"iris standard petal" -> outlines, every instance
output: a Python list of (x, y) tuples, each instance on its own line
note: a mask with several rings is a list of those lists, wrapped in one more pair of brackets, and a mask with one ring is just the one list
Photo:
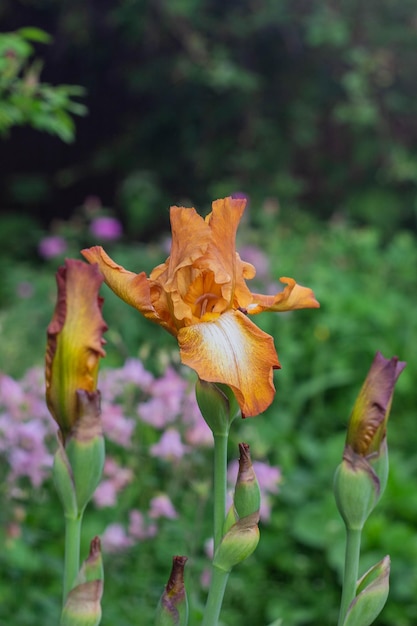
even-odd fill
[(64, 433), (68, 432), (77, 418), (77, 403), (76, 390), (81, 389), (92, 392), (96, 389), (99, 361), (105, 354), (103, 347), (105, 342), (102, 336), (107, 327), (102, 317), (101, 310), (103, 301), (98, 294), (102, 281), (102, 277), (97, 267), (92, 267), (81, 261), (67, 258), (64, 266), (60, 267), (56, 275), (58, 290), (57, 304), (47, 331), (48, 340), (45, 361), (46, 397), (48, 408)]
[(242, 411), (244, 417), (259, 415), (272, 403), (275, 391), (273, 380), (273, 369), (280, 368), (272, 337), (261, 330), (239, 311), (227, 311), (215, 320), (196, 324), (180, 329), (177, 337), (180, 348), (182, 362), (195, 370), (201, 379), (210, 382), (224, 383), (233, 389)]

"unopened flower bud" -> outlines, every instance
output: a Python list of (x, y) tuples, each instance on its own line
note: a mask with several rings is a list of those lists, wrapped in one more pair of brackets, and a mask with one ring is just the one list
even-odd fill
[(378, 563), (369, 569), (358, 582), (356, 596), (350, 606), (342, 626), (370, 626), (375, 620), (382, 610), (388, 597), (389, 589), (390, 557), (387, 556)]
[(188, 559), (184, 556), (174, 556), (171, 573), (167, 584), (159, 602), (156, 613), (155, 626), (186, 626), (188, 623), (188, 603), (184, 583), (184, 570), (185, 564)]
[(377, 352), (367, 376), (354, 405), (349, 421), (346, 442), (352, 449), (354, 453), (364, 457), (370, 458), (378, 455), (382, 444), (386, 436), (386, 428), (392, 402), (395, 385), (399, 376), (407, 364), (398, 360), (397, 356), (386, 360), (379, 351)]
[(259, 541), (259, 530), (258, 525), (259, 517), (259, 513), (254, 513), (238, 520), (223, 537), (214, 555), (213, 564), (216, 567), (226, 572), (230, 572), (233, 567), (247, 558), (253, 553), (257, 546)]
[(386, 359), (378, 351), (355, 403), (349, 422), (343, 459), (335, 474), (334, 488), (337, 505), (347, 527), (353, 529), (361, 529), (385, 489), (388, 473), (388, 449), (386, 439), (386, 426), (392, 402), (395, 384), (405, 365), (396, 358)]
[(90, 551), (88, 556), (83, 563), (78, 575), (74, 586), (96, 580), (103, 580), (104, 578), (103, 566), (101, 550), (101, 543), (99, 537), (95, 536), (90, 543)]
[(213, 383), (198, 379), (196, 385), (196, 399), (203, 417), (214, 435), (222, 435), (228, 433), (230, 426), (233, 421), (240, 413), (240, 407), (232, 390), (226, 385), (219, 383)]
[(341, 463), (336, 470), (334, 481), (334, 492), (337, 506), (342, 517), (347, 527), (351, 529), (361, 530), (371, 512), (377, 503), (380, 495), (380, 486), (379, 479), (370, 465), (364, 458), (354, 454), (349, 448), (345, 448), (344, 457)]
[(103, 589), (103, 584), (102, 580), (94, 580), (79, 585), (73, 588), (68, 595), (61, 616), (60, 626), (98, 626), (101, 620), (102, 611), (101, 610), (101, 600)]
[(258, 513), (260, 508), (261, 501), (260, 490), (259, 486), (253, 466), (251, 458), (249, 445), (245, 443), (240, 443), (239, 446), (240, 455), (239, 460), (239, 468), (235, 488), (233, 502), (239, 518), (245, 517), (253, 513)]
[(104, 340), (102, 336), (107, 327), (101, 315), (103, 301), (98, 294), (103, 278), (97, 266), (91, 265), (72, 259), (67, 259), (65, 265), (59, 268), (56, 276), (58, 289), (57, 305), (47, 331), (48, 337), (45, 364), (46, 392), (46, 401), (51, 414), (59, 426), (64, 442), (79, 416), (76, 390), (81, 389), (91, 392), (96, 391), (99, 361), (105, 354), (103, 348)]

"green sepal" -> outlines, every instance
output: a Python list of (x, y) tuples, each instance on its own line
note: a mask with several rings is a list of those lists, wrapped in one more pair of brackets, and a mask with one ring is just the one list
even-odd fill
[(223, 537), (214, 555), (213, 562), (214, 566), (226, 572), (230, 572), (233, 567), (247, 558), (253, 553), (257, 546), (259, 541), (259, 530), (258, 525), (259, 517), (259, 513), (254, 513), (237, 521)]
[(99, 392), (88, 392), (78, 389), (77, 393), (80, 409), (80, 416), (76, 423), (67, 440), (65, 449), (72, 471), (75, 488), (78, 512), (82, 513), (95, 491), (101, 479), (105, 460), (105, 444), (101, 424), (99, 403), (101, 398)]
[(54, 456), (53, 469), (52, 473), (55, 486), (64, 511), (65, 516), (74, 519), (78, 516), (78, 510), (73, 473), (66, 453), (66, 452), (62, 443), (60, 431), (58, 433), (57, 440), (59, 444)]
[(357, 587), (356, 596), (350, 605), (342, 626), (370, 626), (375, 620), (382, 610), (386, 602), (389, 592), (390, 557), (387, 556), (368, 570), (358, 582)]
[(231, 388), (226, 385), (219, 383), (211, 383), (197, 378), (196, 387), (196, 397), (199, 408), (204, 419), (212, 431), (214, 435), (227, 435), (231, 424), (236, 417), (241, 414), (239, 405)]
[(223, 527), (223, 535), (225, 535), (230, 529), (238, 520), (239, 518), (237, 514), (236, 510), (233, 504), (232, 504), (229, 509), (226, 516)]
[(101, 600), (103, 589), (103, 582), (100, 580), (93, 580), (79, 585), (72, 589), (68, 595), (61, 615), (60, 626), (99, 626), (102, 613), (101, 608)]
[(347, 528), (353, 530), (362, 530), (367, 519), (379, 500), (380, 494), (380, 484), (378, 476), (365, 458), (355, 454), (348, 456), (345, 450), (344, 458), (337, 468), (335, 473), (334, 484), (334, 493), (337, 506)]

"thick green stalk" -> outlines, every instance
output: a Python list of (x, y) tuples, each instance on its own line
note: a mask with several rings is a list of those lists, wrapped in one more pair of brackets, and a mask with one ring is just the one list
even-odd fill
[[(214, 434), (214, 478), (213, 482), (214, 498), (214, 514), (213, 523), (214, 551), (216, 551), (223, 537), (223, 529), (226, 513), (227, 473), (227, 457), (228, 431), (220, 434)], [(202, 626), (217, 626), (222, 604), (229, 573), (213, 566), (212, 569), (212, 575), (208, 597), (203, 619)]]
[(227, 477), (227, 457), (228, 433), (222, 434), (214, 434), (214, 530), (214, 552), (220, 543), (223, 536), (223, 529), (226, 513)]
[(343, 584), (338, 626), (342, 626), (344, 622), (349, 606), (352, 601), (356, 596), (356, 589), (358, 577), (361, 537), (362, 529), (351, 529), (347, 528), (346, 542), (345, 559)]
[(63, 603), (64, 605), (69, 592), (72, 588), (80, 569), (80, 544), (82, 517), (83, 517), (82, 513), (75, 518), (66, 516), (65, 517), (65, 555), (64, 568), (63, 591)]
[(226, 572), (217, 567), (213, 566), (212, 571), (212, 577), (207, 601), (202, 622), (202, 626), (217, 626), (223, 601), (225, 591), (229, 575), (230, 572)]

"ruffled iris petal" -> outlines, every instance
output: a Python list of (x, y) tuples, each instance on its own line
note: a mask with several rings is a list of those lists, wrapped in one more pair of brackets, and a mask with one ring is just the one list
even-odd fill
[(272, 337), (261, 330), (239, 311), (228, 311), (213, 321), (196, 324), (180, 329), (177, 339), (179, 343), (182, 362), (196, 371), (200, 378), (206, 381), (224, 383), (233, 389), (242, 411), (243, 416), (254, 416), (264, 411), (271, 403), (274, 397), (273, 370), (280, 367)]
[(297, 284), (294, 279), (287, 277), (281, 277), (280, 281), (286, 285), (282, 292), (272, 295), (252, 294), (252, 302), (247, 308), (248, 314), (257, 314), (266, 311), (281, 312), (299, 309), (310, 308), (319, 308), (320, 306), (314, 295), (313, 291), (309, 288)]
[(147, 318), (157, 323), (173, 334), (176, 335), (176, 327), (174, 321), (171, 317), (162, 288), (155, 282), (149, 280), (144, 272), (136, 274), (127, 270), (113, 261), (100, 245), (80, 251), (90, 263), (98, 265), (106, 283), (118, 297), (141, 312)]

